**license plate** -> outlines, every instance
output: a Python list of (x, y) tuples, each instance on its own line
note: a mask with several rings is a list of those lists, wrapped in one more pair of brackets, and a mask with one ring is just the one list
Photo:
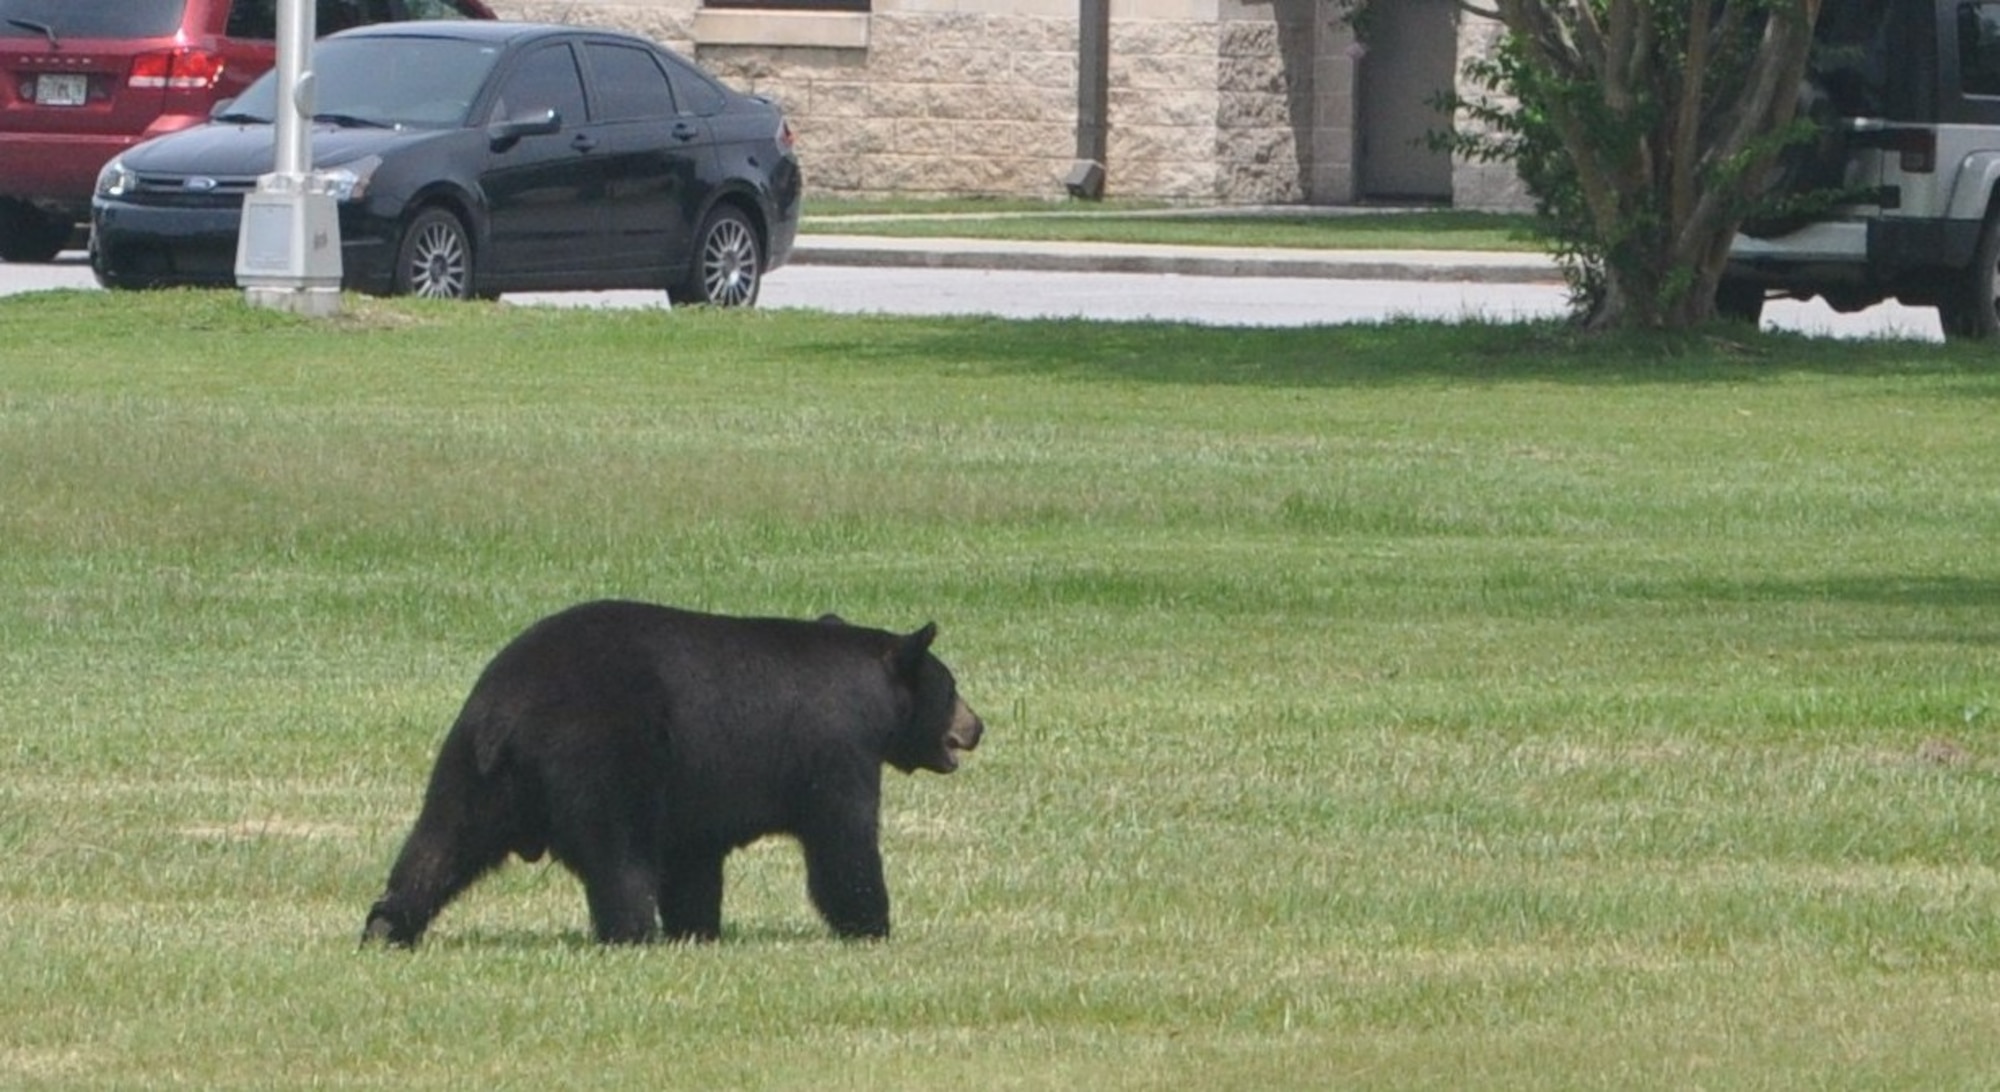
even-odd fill
[(37, 75), (34, 98), (36, 104), (50, 106), (81, 106), (87, 103), (88, 76), (77, 74), (53, 74), (45, 73)]

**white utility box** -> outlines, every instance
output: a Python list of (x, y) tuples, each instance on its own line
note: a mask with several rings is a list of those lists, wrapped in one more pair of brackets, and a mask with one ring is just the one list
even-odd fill
[(338, 310), (342, 268), (337, 203), (317, 174), (291, 175), (276, 173), (261, 176), (257, 188), (244, 199), (235, 272), (237, 281), (252, 303), (305, 314), (328, 315)]

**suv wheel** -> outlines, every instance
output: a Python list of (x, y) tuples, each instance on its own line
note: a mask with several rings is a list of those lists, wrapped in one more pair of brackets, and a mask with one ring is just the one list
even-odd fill
[[(1841, 189), (1850, 150), (1834, 101), (1818, 82), (1810, 78), (1801, 85), (1795, 117), (1811, 123), (1813, 138), (1788, 144), (1780, 152), (1770, 178), (1761, 195), (1764, 203), (1781, 210), (1785, 202)], [(1739, 230), (1753, 238), (1775, 238), (1790, 234), (1812, 222), (1812, 215), (1798, 211), (1775, 211), (1768, 209), (1747, 219)]]
[(59, 253), (71, 234), (71, 226), (18, 201), (0, 202), (0, 260), (29, 263), (48, 262)]
[(1948, 339), (1989, 340), (2000, 335), (2000, 212), (1988, 215), (1972, 264), (1968, 267), (1960, 284), (1943, 298), (1938, 305), (1942, 328)]

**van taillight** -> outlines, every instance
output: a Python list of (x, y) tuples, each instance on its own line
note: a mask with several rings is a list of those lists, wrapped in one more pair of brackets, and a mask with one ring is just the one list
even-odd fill
[(139, 88), (182, 90), (206, 90), (217, 85), (226, 64), (220, 54), (204, 50), (184, 48), (138, 55), (133, 61), (127, 86)]

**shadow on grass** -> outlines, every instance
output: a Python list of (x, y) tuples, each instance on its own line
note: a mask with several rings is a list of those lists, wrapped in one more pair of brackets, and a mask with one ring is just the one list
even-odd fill
[[(419, 948), (443, 951), (558, 951), (569, 952), (635, 950), (674, 950), (742, 946), (787, 946), (822, 943), (831, 944), (842, 943), (824, 929), (807, 924), (750, 923), (742, 926), (725, 925), (720, 939), (712, 944), (661, 941), (637, 946), (610, 946), (599, 944), (590, 930), (582, 926), (552, 930), (543, 929), (478, 927), (461, 930), (441, 928), (425, 937)], [(377, 944), (365, 944), (362, 949), (401, 952), (406, 950)]]
[[(1734, 605), (1782, 605), (1824, 604), (1887, 609), (1879, 638), (1981, 646), (2000, 646), (2000, 579), (1922, 574), (1871, 574), (1788, 580), (1693, 580), (1641, 589), (1641, 597), (1666, 602), (1699, 602)], [(1897, 608), (1924, 613), (1913, 615), (1895, 613)]]
[[(1836, 340), (1718, 327), (1685, 334), (1586, 334), (1559, 322), (1446, 324), (1414, 321), (1292, 329), (1227, 329), (1164, 323), (1100, 323), (1075, 320), (1024, 322), (998, 319), (925, 326), (873, 344), (863, 352), (914, 362), (925, 359), (989, 373), (1204, 386), (1360, 387), (1423, 383), (1500, 383), (1530, 381), (1586, 385), (1748, 383), (1794, 374), (1860, 377), (1954, 377), (2000, 381), (2000, 353), (1988, 347), (1882, 340)], [(1968, 396), (2000, 397), (2000, 382), (1964, 384)]]

